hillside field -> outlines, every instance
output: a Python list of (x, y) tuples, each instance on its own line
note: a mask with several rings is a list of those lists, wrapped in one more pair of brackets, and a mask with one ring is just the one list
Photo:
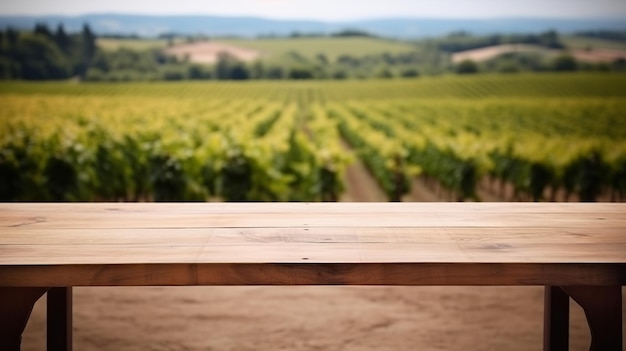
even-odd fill
[(292, 52), (296, 52), (309, 59), (314, 60), (318, 54), (324, 54), (331, 61), (335, 61), (340, 55), (361, 56), (376, 54), (381, 54), (387, 52), (392, 54), (405, 53), (417, 50), (416, 46), (406, 42), (383, 39), (354, 37), (344, 38), (340, 37), (334, 38), (286, 38), (264, 39), (224, 39), (219, 41), (232, 45), (257, 50), (264, 53), (270, 57), (280, 57)]
[[(261, 39), (221, 38), (211, 39), (207, 41), (257, 51), (264, 57), (281, 57), (290, 52), (296, 52), (311, 60), (321, 53), (326, 55), (329, 60), (333, 60), (342, 55), (361, 56), (388, 52), (393, 54), (410, 52), (416, 50), (415, 46), (406, 42), (372, 38), (352, 37), (348, 38), (271, 38)], [(123, 39), (99, 38), (97, 42), (99, 47), (105, 50), (116, 50), (120, 48), (126, 48), (136, 50), (166, 49), (168, 41), (164, 39), (150, 39), (146, 38), (136, 39)], [(174, 42), (181, 45), (186, 44), (183, 39), (177, 38)], [(199, 44), (205, 41), (198, 41)]]
[(606, 49), (615, 50), (626, 51), (626, 42), (620, 41), (586, 37), (576, 36), (564, 36), (562, 39), (565, 45), (570, 49), (578, 50), (597, 49)]
[(112, 51), (117, 50), (122, 48), (141, 51), (146, 50), (159, 49), (163, 49), (167, 47), (167, 39), (151, 39), (145, 38), (131, 39), (123, 38), (125, 39), (102, 38), (98, 38), (97, 43), (98, 47), (104, 50), (108, 51)]

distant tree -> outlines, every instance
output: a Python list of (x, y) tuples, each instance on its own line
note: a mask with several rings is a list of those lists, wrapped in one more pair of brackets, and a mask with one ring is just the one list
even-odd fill
[(561, 49), (565, 46), (561, 43), (557, 32), (553, 30), (545, 32), (539, 35), (539, 44), (546, 47), (554, 49)]
[(235, 60), (232, 56), (224, 52), (218, 54), (217, 62), (214, 68), (214, 74), (216, 78), (221, 80), (228, 79), (230, 74), (230, 70)]
[(238, 62), (231, 68), (230, 73), (230, 77), (227, 79), (238, 80), (246, 80), (250, 78), (250, 72), (246, 65), (242, 62)]
[(570, 56), (572, 55), (565, 54), (557, 57), (553, 60), (552, 64), (552, 68), (556, 71), (576, 71), (578, 68), (578, 64), (574, 57)]
[(419, 76), (419, 73), (417, 69), (413, 68), (406, 68), (401, 71), (400, 76), (406, 78), (414, 78)]
[(163, 79), (168, 80), (182, 80), (187, 78), (186, 73), (182, 67), (176, 66), (166, 66), (163, 71)]
[(344, 79), (348, 78), (348, 75), (346, 71), (342, 69), (338, 69), (332, 74), (332, 78), (335, 79)]
[(533, 71), (542, 71), (546, 69), (546, 65), (542, 56), (536, 53), (515, 53), (513, 58), (516, 62), (518, 66), (521, 69)]
[(199, 80), (204, 79), (211, 79), (212, 75), (211, 76), (211, 71), (204, 66), (202, 65), (197, 64), (193, 64), (189, 66), (188, 70), (188, 74), (187, 74), (189, 79)]
[(214, 75), (216, 79), (227, 80), (242, 80), (249, 79), (251, 74), (249, 70), (244, 63), (241, 62), (231, 55), (227, 53), (219, 53), (218, 56), (218, 60), (214, 68)]
[(261, 79), (265, 77), (265, 67), (262, 61), (258, 60), (252, 64), (250, 71), (251, 77), (253, 79)]
[(54, 35), (54, 40), (57, 45), (62, 52), (66, 55), (70, 54), (72, 42), (70, 37), (66, 34), (64, 28), (62, 24), (59, 24), (56, 31)]
[(288, 77), (291, 79), (310, 79), (314, 78), (314, 75), (310, 68), (304, 67), (294, 67), (289, 70)]
[(37, 23), (35, 26), (34, 33), (37, 34), (41, 35), (49, 39), (53, 40), (54, 38), (53, 34), (45, 23)]
[(613, 71), (614, 70), (619, 71), (625, 71), (626, 69), (626, 59), (622, 58), (617, 58), (612, 64)]
[(110, 70), (112, 66), (111, 62), (112, 58), (115, 54), (114, 53), (110, 53), (110, 54), (103, 51), (99, 51), (94, 58), (92, 63), (92, 67), (95, 68), (99, 69), (101, 71), (106, 72)]
[(332, 37), (376, 37), (376, 35), (370, 33), (362, 30), (356, 29), (345, 29), (331, 34)]
[(18, 39), (19, 37), (19, 33), (16, 29), (8, 27), (6, 31), (6, 45), (12, 46), (17, 44)]
[(100, 69), (95, 67), (91, 67), (87, 72), (86, 77), (85, 77), (87, 81), (93, 81), (95, 82), (102, 81), (106, 80), (107, 76), (107, 74)]
[(81, 55), (79, 63), (77, 64), (76, 71), (77, 74), (84, 78), (89, 67), (97, 51), (96, 36), (91, 30), (88, 24), (84, 24), (81, 35)]
[(267, 67), (264, 71), (264, 78), (275, 80), (282, 79), (286, 78), (285, 77), (285, 69), (281, 66), (275, 65)]
[(311, 67), (312, 74), (314, 79), (325, 79), (329, 77), (329, 73), (328, 69), (324, 66), (319, 64)]
[(389, 79), (394, 77), (394, 75), (392, 71), (387, 67), (381, 67), (375, 72), (374, 77), (377, 78)]
[(477, 73), (478, 71), (478, 65), (473, 61), (468, 59), (462, 61), (458, 64), (456, 65), (455, 69), (456, 73), (461, 74), (468, 74)]
[(14, 53), (16, 61), (20, 64), (20, 73), (22, 78), (27, 79), (41, 80), (46, 79), (58, 79), (67, 78), (70, 73), (70, 66), (68, 60), (53, 42), (49, 40), (43, 35), (27, 33), (21, 36)]
[(20, 77), (20, 67), (18, 63), (6, 57), (0, 56), (0, 79), (16, 79)]

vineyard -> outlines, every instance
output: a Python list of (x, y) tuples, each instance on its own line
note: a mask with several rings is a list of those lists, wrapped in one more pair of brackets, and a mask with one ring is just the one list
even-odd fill
[(100, 84), (58, 83), (0, 83), (0, 201), (337, 201), (345, 188), (345, 170), (355, 162), (363, 162), (390, 201), (400, 201), (417, 178), (432, 188), (444, 189), (458, 201), (480, 201), (479, 187), (486, 185), (494, 192), (512, 189), (512, 200), (554, 201), (558, 199), (592, 201), (603, 197), (622, 202), (626, 194), (626, 76), (605, 74), (526, 75), (468, 77), (440, 77), (409, 80), (323, 82), (210, 82)]

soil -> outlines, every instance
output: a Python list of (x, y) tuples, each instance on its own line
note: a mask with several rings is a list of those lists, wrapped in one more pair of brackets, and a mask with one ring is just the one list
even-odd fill
[(536, 52), (544, 49), (540, 46), (523, 44), (501, 44), (503, 45), (498, 45), (463, 51), (456, 53), (452, 55), (452, 63), (458, 63), (467, 60), (471, 60), (477, 62), (485, 61), (506, 53), (517, 52)]
[[(74, 288), (74, 350), (295, 350), (477, 350), (542, 350), (543, 289), (538, 287), (312, 287), (194, 287)], [(24, 336), (23, 351), (45, 350), (45, 297), (37, 303)], [(584, 316), (578, 305), (572, 305), (571, 320), (571, 350), (588, 350), (589, 334), (584, 322)]]
[[(541, 52), (550, 53), (554, 55), (564, 52), (557, 50), (546, 49), (536, 45), (520, 44), (504, 44), (463, 51), (452, 54), (451, 58), (453, 63), (458, 63), (468, 59), (477, 62), (481, 62), (492, 59), (506, 53)], [(626, 50), (605, 49), (584, 50), (575, 50), (568, 52), (578, 61), (589, 63), (612, 63), (620, 59), (626, 59)]]
[[(524, 350), (542, 350), (543, 318), (543, 287), (346, 287), (312, 286), (306, 287), (82, 287), (74, 288), (74, 349), (87, 351), (100, 350), (283, 350), (309, 351), (320, 350), (394, 351), (399, 350)], [(384, 201), (384, 195), (362, 164), (356, 163), (347, 172), (348, 188), (343, 200), (356, 201)], [(45, 296), (36, 305), (24, 335), (22, 349), (26, 351), (45, 350)], [(588, 350), (590, 339), (583, 312), (575, 303), (571, 302), (570, 350)], [(415, 180), (413, 192), (405, 198), (414, 201), (437, 201), (445, 198), (432, 191), (420, 180)], [(626, 316), (626, 292), (622, 311)]]
[(621, 50), (603, 49), (595, 49), (593, 50), (577, 50), (573, 51), (572, 55), (576, 60), (584, 62), (592, 63), (596, 63), (600, 62), (605, 63), (612, 63), (618, 60), (622, 60), (626, 59), (626, 51)]
[(387, 196), (384, 192), (378, 185), (376, 181), (369, 173), (365, 165), (361, 161), (357, 160), (346, 170), (346, 190), (340, 198), (340, 201), (349, 202), (383, 202), (388, 201)]
[(234, 46), (212, 41), (203, 41), (199, 42), (177, 45), (166, 49), (167, 53), (178, 57), (181, 59), (188, 58), (190, 62), (197, 63), (205, 63), (212, 64), (217, 62), (220, 54), (226, 54), (235, 58), (240, 61), (247, 62), (251, 62), (256, 60), (261, 57), (262, 53), (255, 50)]

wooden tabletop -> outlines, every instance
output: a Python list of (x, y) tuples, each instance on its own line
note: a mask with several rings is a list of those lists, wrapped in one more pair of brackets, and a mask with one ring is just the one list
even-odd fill
[(0, 286), (147, 285), (280, 284), (344, 284), (531, 285), (553, 283), (602, 285), (609, 284), (626, 284), (626, 204), (589, 203), (75, 203), (0, 203)]

